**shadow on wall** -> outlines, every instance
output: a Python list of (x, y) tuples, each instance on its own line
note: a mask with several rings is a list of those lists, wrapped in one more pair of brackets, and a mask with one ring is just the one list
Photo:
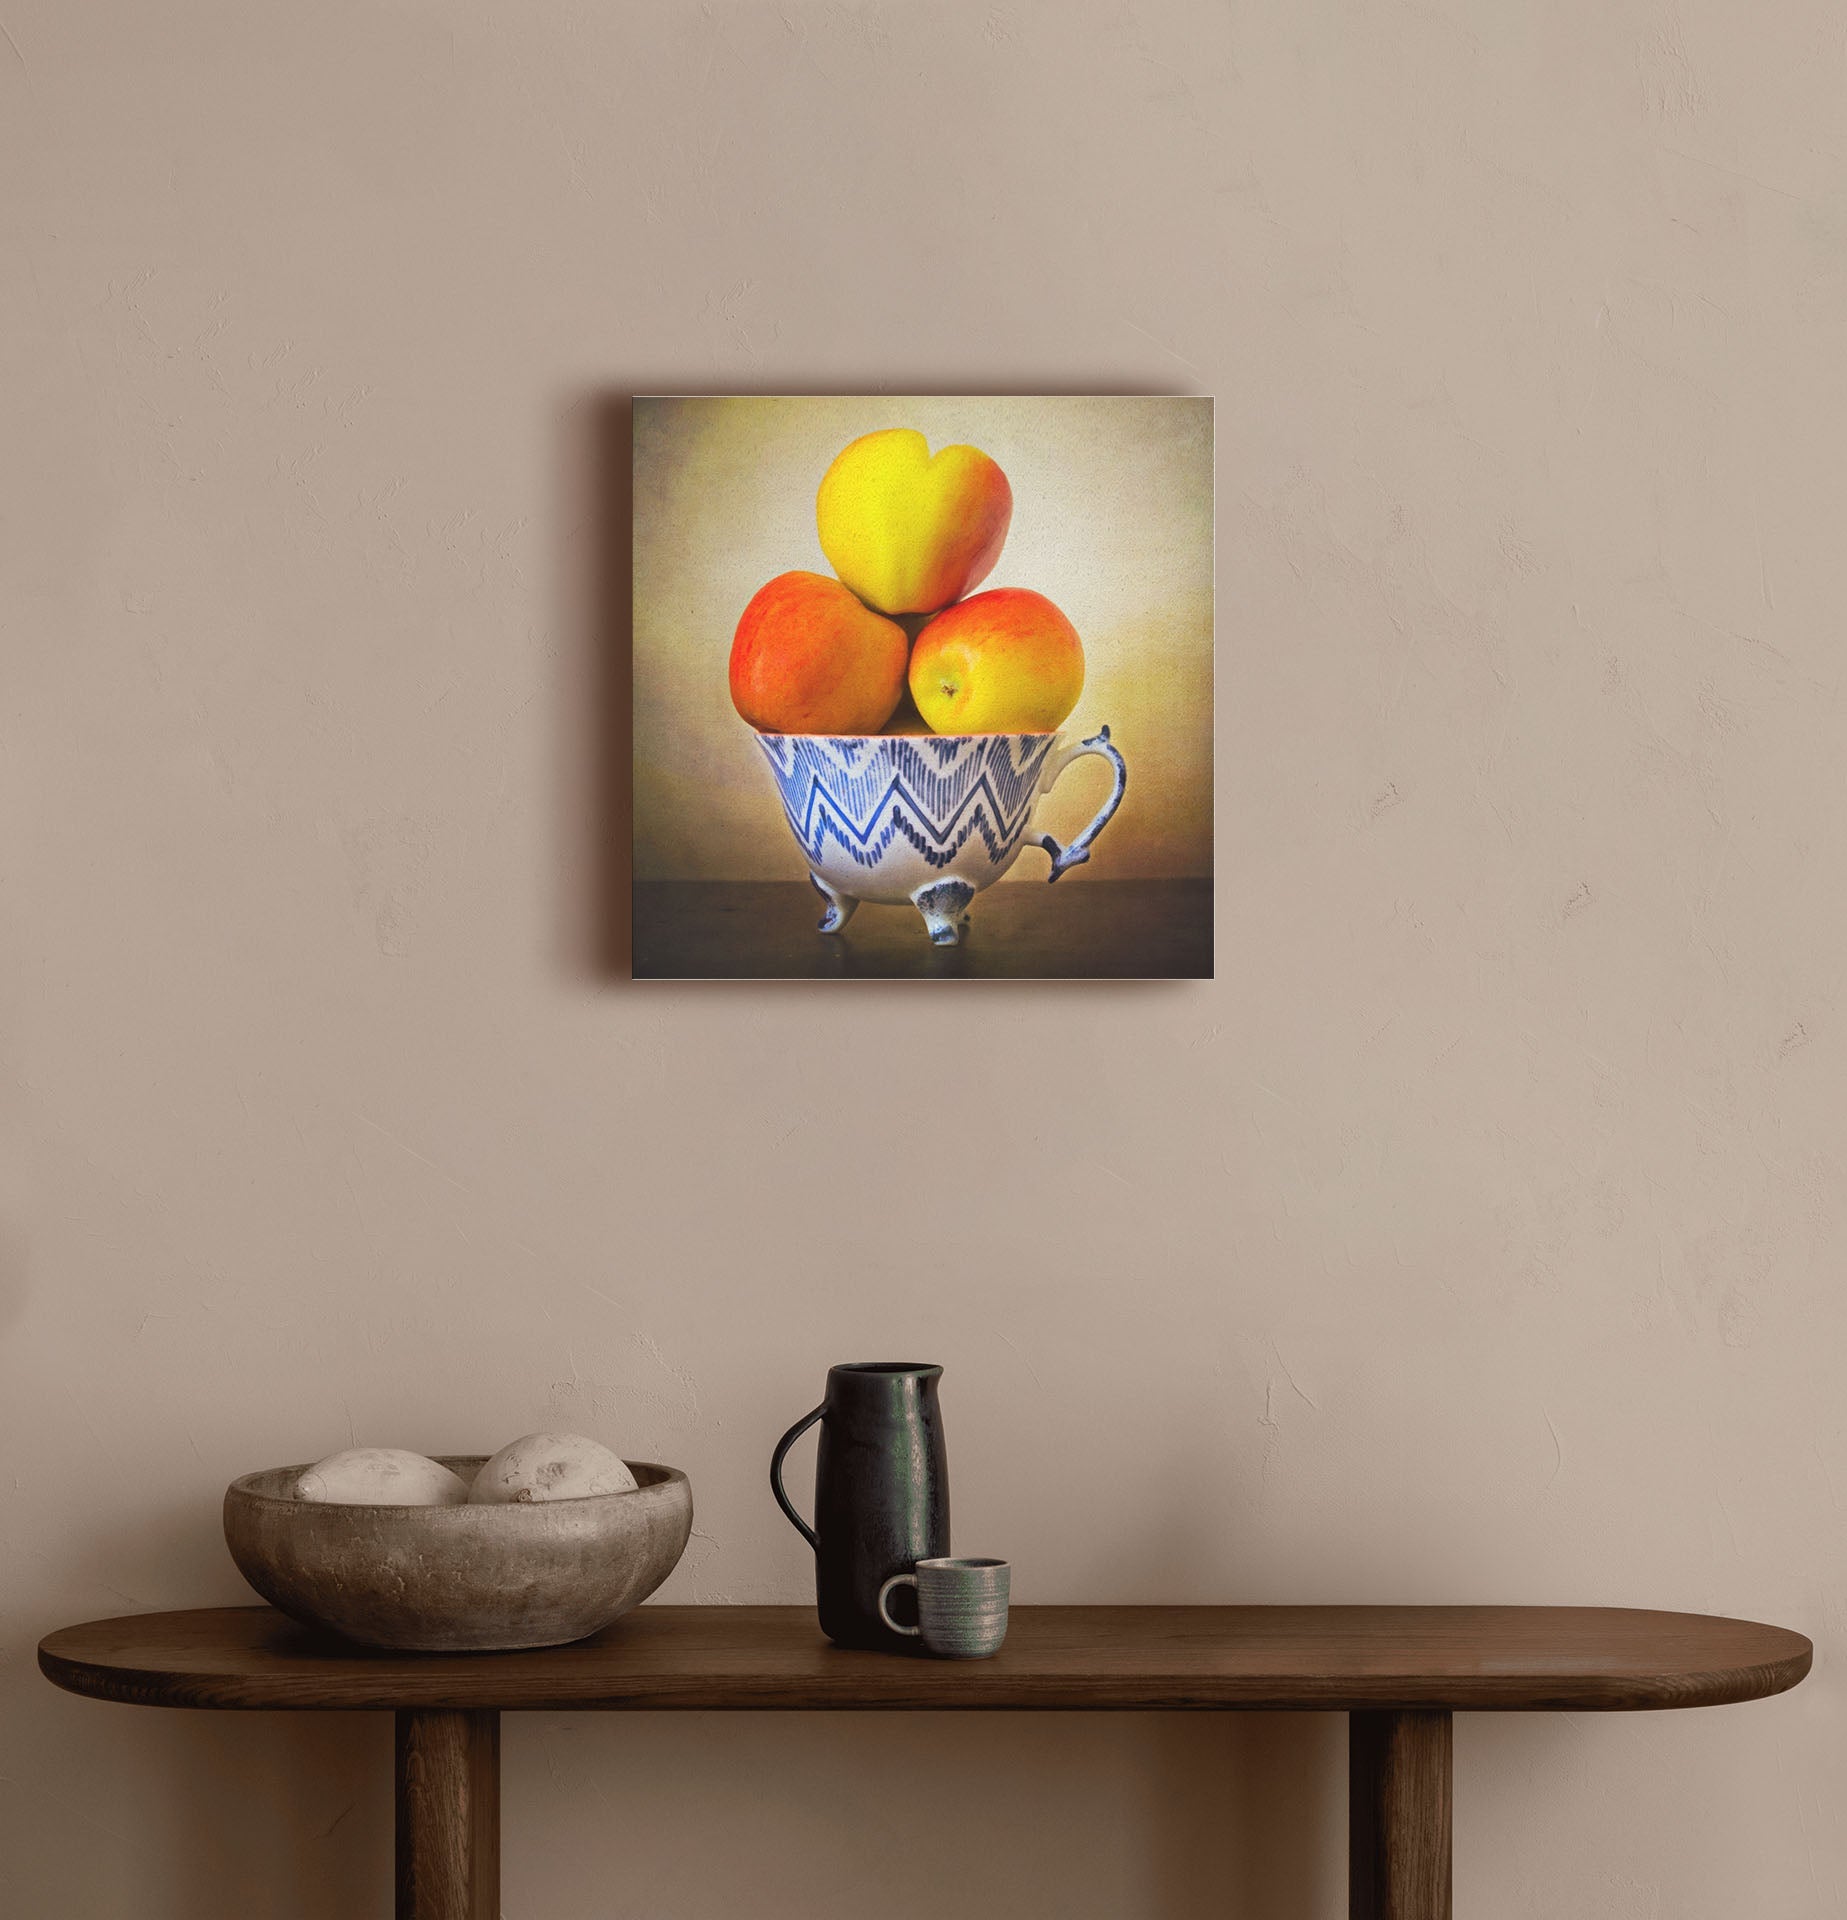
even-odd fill
[[(509, 1913), (522, 1911), (519, 1888), (543, 1874), (555, 1920), (602, 1915), (684, 1920), (710, 1915), (811, 1915), (813, 1920), (932, 1920), (964, 1908), (1062, 1920), (1323, 1920), (1344, 1909), (1344, 1744), (1335, 1715), (906, 1714), (510, 1716), (506, 1732), (504, 1895)], [(707, 1824), (710, 1844), (686, 1848), (688, 1806)]]
[(1345, 1907), (1345, 1727), (1342, 1715), (1155, 1715), (1149, 1769), (1153, 1798), (1148, 1814), (1155, 1889), (1147, 1911), (1166, 1920), (1204, 1920), (1207, 1915), (1244, 1914), (1264, 1920), (1321, 1920)]
[(559, 706), (563, 735), (559, 757), (559, 941), (566, 970), (596, 980), (626, 980), (631, 976), (632, 784), (632, 403), (629, 394), (598, 392), (572, 401), (562, 413), (563, 475), (557, 518), (561, 530), (563, 639)]
[[(1012, 382), (980, 381), (945, 387), (940, 381), (887, 379), (871, 387), (792, 377), (773, 386), (700, 387), (672, 373), (626, 390), (597, 389), (571, 397), (559, 414), (560, 480), (556, 510), (560, 547), (561, 660), (559, 690), (557, 947), (564, 970), (599, 982), (632, 978), (633, 664), (632, 423), (634, 393), (855, 395), (869, 391), (921, 395), (1118, 395), (1159, 398), (1175, 388), (1102, 375), (1087, 385), (1035, 380), (1029, 372)], [(1095, 982), (1045, 983), (1095, 992)], [(743, 990), (760, 992), (767, 983), (751, 982)]]
[(154, 1724), (143, 1757), (149, 1785), (164, 1804), (164, 1853), (138, 1887), (136, 1913), (179, 1920), (216, 1920), (216, 1916), (264, 1916), (279, 1920), (352, 1920), (389, 1911), (393, 1871), (391, 1721), (387, 1714), (172, 1714), (145, 1715)]

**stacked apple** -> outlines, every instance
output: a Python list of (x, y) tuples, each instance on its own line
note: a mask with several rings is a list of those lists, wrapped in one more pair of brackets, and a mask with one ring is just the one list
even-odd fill
[(971, 592), (995, 567), (1013, 511), (1011, 487), (997, 462), (973, 446), (949, 445), (932, 456), (922, 433), (899, 427), (862, 436), (838, 454), (821, 482), (816, 505), (820, 545), (838, 578), (802, 571), (783, 573), (756, 592), (739, 621), (730, 655), (730, 691), (739, 714), (760, 732), (852, 735), (928, 730), (940, 734), (1051, 732), (1066, 720), (1085, 680), (1082, 645), (1070, 621), (1043, 595), (1017, 587)]

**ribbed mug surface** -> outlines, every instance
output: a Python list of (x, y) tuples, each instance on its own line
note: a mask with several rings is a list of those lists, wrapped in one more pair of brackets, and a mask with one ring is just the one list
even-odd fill
[(1006, 1637), (1010, 1591), (1010, 1564), (1005, 1560), (986, 1558), (923, 1559), (917, 1563), (918, 1624), (925, 1650), (942, 1658), (985, 1658), (998, 1651)]

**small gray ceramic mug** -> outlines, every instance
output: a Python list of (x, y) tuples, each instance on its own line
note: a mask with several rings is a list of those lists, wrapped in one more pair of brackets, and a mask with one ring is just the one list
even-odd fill
[[(1010, 1563), (996, 1558), (936, 1558), (917, 1561), (915, 1572), (892, 1576), (880, 1589), (877, 1608), (886, 1625), (897, 1633), (920, 1638), (927, 1652), (946, 1658), (988, 1658), (999, 1650), (1006, 1637), (1010, 1586)], [(917, 1593), (918, 1625), (908, 1627), (891, 1618), (886, 1602), (896, 1588), (908, 1585)]]

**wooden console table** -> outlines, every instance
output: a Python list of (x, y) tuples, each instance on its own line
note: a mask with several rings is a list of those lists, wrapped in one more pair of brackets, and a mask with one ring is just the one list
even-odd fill
[(303, 1630), (266, 1606), (145, 1614), (65, 1628), (40, 1644), (40, 1667), (59, 1687), (105, 1701), (209, 1709), (394, 1711), (396, 1718), (397, 1912), (401, 1920), (498, 1920), (498, 1714), (511, 1710), (663, 1709), (880, 1710), (1320, 1710), (1350, 1715), (1350, 1913), (1354, 1920), (1447, 1920), (1451, 1912), (1451, 1729), (1455, 1711), (1613, 1711), (1712, 1706), (1767, 1696), (1796, 1685), (1810, 1669), (1811, 1643), (1791, 1630), (1710, 1616), (1608, 1609), (1485, 1607), (1017, 1607), (1005, 1649), (990, 1662), (950, 1663), (832, 1649), (808, 1608), (646, 1606), (588, 1642), (526, 1653), (448, 1656), (371, 1654)]

